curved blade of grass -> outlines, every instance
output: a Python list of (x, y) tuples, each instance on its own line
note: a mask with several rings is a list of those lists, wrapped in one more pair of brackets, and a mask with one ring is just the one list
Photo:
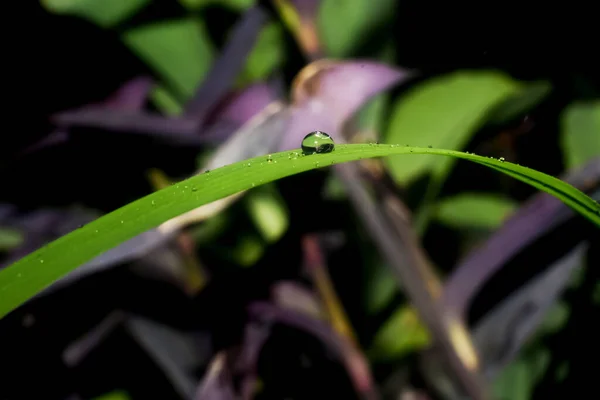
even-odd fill
[(0, 271), (0, 318), (4, 316), (58, 279), (87, 261), (129, 239), (181, 214), (216, 200), (278, 179), (321, 167), (362, 159), (404, 154), (430, 154), (454, 157), (469, 160), (500, 171), (555, 196), (600, 227), (600, 204), (572, 186), (558, 179), (532, 169), (502, 161), (456, 151), (438, 149), (376, 144), (339, 145), (330, 153), (304, 156), (298, 151), (288, 151), (258, 157), (229, 165), (194, 176), (180, 183), (151, 194), (116, 210), (56, 240)]

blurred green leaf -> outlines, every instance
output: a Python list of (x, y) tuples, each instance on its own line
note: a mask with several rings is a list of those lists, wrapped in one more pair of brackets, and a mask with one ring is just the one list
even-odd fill
[(404, 306), (397, 309), (387, 321), (382, 326), (375, 336), (371, 347), (368, 354), (372, 358), (378, 360), (388, 360), (400, 358), (408, 353), (421, 349), (429, 345), (431, 339), (429, 333), (426, 329), (420, 322), (414, 309), (409, 306)]
[(233, 250), (231, 256), (235, 262), (244, 267), (250, 267), (256, 263), (264, 253), (265, 248), (263, 243), (257, 235), (249, 234), (243, 234), (240, 238)]
[(152, 101), (156, 108), (166, 115), (173, 116), (179, 115), (183, 112), (183, 107), (181, 103), (177, 100), (169, 90), (165, 88), (161, 85), (156, 85), (153, 89), (150, 95)]
[(130, 400), (130, 396), (126, 393), (122, 391), (114, 391), (94, 398), (94, 400)]
[(570, 309), (567, 303), (561, 301), (553, 306), (548, 312), (543, 321), (538, 329), (539, 334), (550, 334), (554, 333), (558, 331), (565, 325), (569, 318), (570, 314)]
[(320, 38), (328, 54), (333, 57), (343, 57), (349, 55), (367, 36), (392, 15), (397, 2), (393, 0), (322, 0), (317, 23)]
[(22, 243), (23, 239), (23, 235), (20, 231), (10, 228), (0, 227), (0, 251), (7, 251), (12, 249), (18, 246)]
[(463, 193), (458, 195), (441, 200), (438, 204), (436, 208), (435, 218), (440, 222), (449, 226), (460, 228), (473, 228), (494, 229), (500, 226), (506, 217), (516, 209), (517, 205), (511, 200), (490, 194), (474, 193)]
[(381, 259), (373, 259), (368, 265), (367, 276), (364, 281), (365, 283), (365, 307), (368, 314), (373, 315), (381, 311), (391, 302), (398, 290), (396, 280), (392, 273), (390, 268), (383, 263)]
[(549, 350), (537, 344), (524, 350), (518, 359), (505, 368), (495, 379), (492, 386), (492, 391), (494, 395), (494, 399), (501, 400), (530, 400), (532, 396), (536, 384), (544, 375), (550, 363), (551, 357)]
[(202, 244), (209, 242), (211, 242), (221, 235), (229, 227), (230, 221), (230, 214), (227, 212), (220, 212), (208, 218), (201, 223), (190, 228), (190, 233), (193, 238), (195, 243)]
[(334, 174), (330, 174), (326, 179), (323, 189), (323, 195), (325, 199), (330, 200), (342, 200), (347, 198), (346, 189), (342, 181)]
[(494, 398), (500, 400), (530, 400), (534, 385), (532, 373), (526, 361), (522, 360), (517, 360), (502, 371), (498, 378), (494, 381), (493, 388)]
[(490, 122), (498, 124), (509, 122), (516, 118), (524, 115), (530, 111), (546, 97), (551, 93), (552, 86), (549, 82), (543, 81), (524, 84), (522, 89), (518, 92), (510, 96), (491, 111), (490, 116)]
[(186, 8), (194, 10), (202, 8), (211, 5), (217, 5), (237, 11), (242, 11), (252, 6), (257, 0), (178, 0)]
[(214, 50), (204, 26), (203, 22), (190, 18), (159, 22), (132, 29), (123, 34), (123, 40), (130, 48), (136, 54), (160, 75), (165, 82), (176, 91), (177, 95), (183, 100), (190, 98), (209, 69), (213, 58)]
[(576, 168), (582, 166), (591, 159), (600, 155), (600, 101), (586, 103), (578, 103), (570, 105), (563, 113), (562, 118), (562, 134), (561, 138), (563, 154), (565, 162), (567, 168)]
[(280, 239), (283, 234), (287, 231), (289, 224), (288, 212), (285, 204), (274, 186), (270, 184), (261, 187), (251, 191), (245, 199), (245, 203), (251, 218), (264, 239), (268, 242), (274, 242)]
[[(483, 124), (490, 109), (519, 91), (519, 84), (506, 75), (494, 72), (470, 72), (461, 71), (429, 80), (417, 86), (402, 96), (393, 108), (391, 120), (385, 139), (385, 143), (405, 143), (412, 146), (431, 146), (456, 150), (464, 147), (474, 132)], [(389, 157), (386, 161), (392, 175), (396, 181), (403, 185), (426, 173), (434, 170), (440, 179), (447, 174), (454, 160), (450, 159), (441, 159), (425, 155), (414, 157)]]
[(262, 29), (252, 50), (249, 55), (240, 77), (240, 85), (244, 86), (253, 82), (266, 79), (283, 64), (284, 58), (284, 31), (279, 23), (270, 23)]
[(41, 0), (42, 5), (50, 12), (58, 14), (63, 14), (75, 16), (86, 19), (104, 28), (112, 27), (130, 17), (152, 0)]

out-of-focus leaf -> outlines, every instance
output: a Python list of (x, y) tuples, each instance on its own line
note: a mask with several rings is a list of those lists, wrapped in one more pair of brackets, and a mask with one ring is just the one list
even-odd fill
[(501, 400), (530, 400), (533, 391), (534, 385), (533, 377), (531, 373), (530, 368), (524, 360), (518, 360), (506, 368), (498, 378), (494, 381), (493, 390), (496, 399)]
[[(551, 307), (564, 290), (568, 283), (568, 279), (576, 268), (580, 266), (584, 248), (580, 245), (566, 256), (549, 266), (548, 270), (539, 277), (509, 296), (509, 298), (496, 307), (481, 321), (477, 324), (473, 331), (473, 338), (482, 359), (482, 368), (487, 376), (492, 378), (517, 355), (523, 345), (536, 329), (546, 318)], [(551, 330), (552, 326), (547, 325), (546, 329)], [(553, 322), (546, 320), (546, 324)]]
[(195, 336), (178, 332), (168, 327), (140, 318), (132, 318), (125, 322), (126, 328), (136, 341), (140, 344), (163, 371), (179, 395), (185, 399), (192, 399), (196, 390), (196, 381), (193, 375), (194, 370), (208, 362), (210, 351), (208, 338)]
[(142, 109), (146, 103), (148, 95), (154, 82), (148, 77), (143, 76), (141, 77), (135, 78), (125, 83), (106, 99), (97, 105), (99, 106), (114, 109), (132, 111), (136, 111)]
[(49, 0), (41, 0), (42, 5), (51, 12), (59, 14), (66, 14), (81, 17), (89, 20), (104, 28), (113, 27), (131, 16), (151, 1), (149, 0)]
[(329, 60), (321, 60), (310, 64), (298, 74), (293, 84), (293, 111), (287, 131), (279, 146), (280, 150), (296, 148), (307, 133), (316, 130), (321, 130), (331, 134), (336, 141), (341, 142), (345, 139), (340, 136), (344, 123), (373, 96), (395, 85), (405, 81), (415, 74), (410, 71), (393, 68), (381, 63), (358, 60), (350, 62), (340, 62)]
[(235, 262), (244, 267), (249, 267), (255, 264), (260, 258), (264, 254), (265, 248), (264, 244), (257, 235), (247, 234), (241, 237), (233, 250), (229, 249), (231, 256)]
[(321, 58), (323, 52), (316, 26), (316, 19), (321, 0), (273, 0), (283, 22), (295, 37), (297, 42), (300, 44), (300, 48), (305, 51), (307, 58), (313, 60)]
[(334, 175), (329, 175), (325, 183), (323, 190), (323, 195), (325, 199), (332, 200), (341, 200), (346, 198), (347, 194), (342, 182), (341, 182), (339, 178)]
[(509, 97), (492, 110), (490, 114), (490, 122), (499, 124), (508, 122), (527, 113), (549, 95), (552, 89), (551, 82), (539, 81), (525, 84), (519, 92)]
[(468, 227), (473, 228), (494, 229), (501, 225), (504, 219), (516, 209), (516, 204), (511, 200), (490, 194), (467, 193), (463, 193), (452, 197), (441, 200), (437, 205), (436, 214), (437, 220), (444, 224), (455, 227), (460, 228)]
[[(460, 72), (434, 78), (415, 87), (401, 97), (393, 108), (389, 128), (384, 139), (386, 143), (400, 143), (415, 146), (430, 146), (458, 150), (465, 146), (473, 133), (484, 123), (487, 113), (498, 104), (519, 92), (519, 84), (506, 75), (494, 72)], [(390, 173), (398, 183), (405, 185), (427, 172), (435, 172), (440, 178), (446, 175), (453, 164), (453, 159), (439, 159), (428, 156), (419, 156), (412, 159), (401, 157), (391, 157), (386, 160)]]
[(183, 106), (173, 95), (169, 90), (161, 85), (156, 85), (153, 89), (150, 96), (152, 100), (157, 109), (163, 113), (169, 116), (174, 116), (181, 115), (183, 110)]
[(259, 82), (246, 87), (242, 90), (235, 91), (224, 98), (213, 110), (209, 119), (206, 120), (204, 131), (202, 135), (210, 140), (222, 139), (216, 142), (221, 142), (242, 128), (244, 124), (248, 122), (254, 117), (258, 115), (271, 104), (276, 102), (282, 98), (282, 93), (281, 95), (271, 82)]
[(179, 0), (180, 3), (186, 7), (193, 10), (199, 9), (211, 5), (217, 5), (229, 8), (236, 11), (242, 11), (247, 9), (256, 3), (256, 0)]
[(94, 400), (131, 400), (130, 396), (125, 392), (121, 391), (115, 391), (100, 396), (93, 399)]
[(125, 318), (125, 314), (120, 311), (113, 311), (97, 325), (81, 337), (68, 345), (62, 354), (62, 360), (67, 366), (72, 367), (79, 365), (89, 354), (91, 352), (112, 333), (114, 332), (117, 327), (121, 326)]
[(297, 312), (313, 317), (313, 318), (325, 321), (327, 318), (323, 310), (320, 302), (315, 293), (307, 289), (295, 282), (284, 282), (277, 282), (271, 289), (271, 297), (276, 305), (284, 308), (288, 308)]
[(367, 273), (369, 274), (365, 279), (365, 289), (366, 302), (365, 306), (368, 313), (373, 314), (380, 312), (391, 301), (398, 290), (398, 286), (390, 269), (379, 260), (375, 260), (368, 263)]
[(389, 359), (397, 359), (411, 352), (415, 352), (429, 345), (431, 341), (430, 335), (426, 328), (421, 324), (416, 313), (412, 307), (406, 306), (397, 309), (378, 331), (369, 350), (369, 356), (378, 360)]
[(331, 152), (293, 158), (290, 151), (271, 154), (271, 164), (264, 155), (236, 163), (192, 177), (178, 184), (162, 189), (110, 213), (22, 258), (0, 272), (0, 291), (4, 300), (0, 305), (0, 317), (5, 315), (54, 282), (84, 263), (158, 225), (164, 230), (164, 222), (198, 207), (281, 178), (318, 168), (324, 165), (332, 165), (361, 159), (403, 154), (435, 154), (464, 159), (484, 165), (520, 180), (555, 196), (594, 224), (600, 227), (600, 204), (572, 186), (558, 179), (537, 171), (511, 163), (455, 151), (390, 145), (339, 145)]
[(201, 121), (205, 120), (210, 110), (223, 98), (233, 85), (236, 78), (242, 70), (243, 66), (263, 27), (268, 18), (267, 13), (260, 7), (253, 7), (244, 13), (241, 19), (236, 23), (224, 48), (219, 56), (208, 72), (203, 82), (197, 89), (194, 95), (185, 106), (184, 114), (192, 116)]
[(172, 143), (191, 145), (198, 145), (206, 143), (206, 139), (197, 134), (200, 128), (197, 121), (187, 118), (167, 118), (160, 115), (140, 111), (136, 112), (116, 110), (95, 107), (69, 111), (65, 111), (51, 117), (51, 121), (59, 126), (67, 128), (85, 127), (90, 128), (99, 128), (109, 132), (124, 132), (151, 135)]
[(281, 26), (277, 23), (271, 23), (263, 28), (247, 60), (243, 71), (240, 78), (242, 84), (245, 84), (267, 79), (273, 72), (281, 67), (284, 59), (284, 38)]
[(246, 198), (246, 206), (251, 218), (263, 237), (267, 243), (274, 242), (280, 239), (287, 229), (289, 224), (289, 219), (287, 209), (283, 200), (279, 195), (275, 187), (271, 185), (265, 185), (265, 186), (252, 190)]
[(4, 227), (0, 227), (0, 251), (8, 251), (13, 249), (18, 246), (22, 243), (24, 238), (22, 233), (18, 230)]
[(122, 39), (130, 48), (135, 53), (155, 70), (169, 86), (173, 88), (182, 99), (187, 99), (191, 97), (195, 89), (209, 70), (213, 57), (214, 50), (203, 23), (195, 19), (187, 18), (185, 19), (157, 22), (132, 29), (123, 34)]
[(210, 364), (208, 370), (198, 388), (194, 398), (196, 400), (235, 400), (238, 398), (235, 393), (234, 387), (231, 375), (228, 370), (226, 353), (222, 352), (222, 353), (217, 354)]
[(564, 160), (567, 168), (575, 168), (581, 166), (593, 158), (600, 156), (600, 101), (588, 103), (578, 103), (571, 105), (563, 112), (562, 119), (562, 125), (561, 140)]
[(550, 333), (554, 333), (560, 330), (568, 320), (570, 314), (570, 310), (569, 305), (564, 302), (558, 302), (548, 312), (540, 326), (539, 330), (545, 334)]
[(318, 16), (318, 25), (320, 36), (329, 55), (335, 57), (343, 57), (348, 55), (355, 47), (371, 31), (378, 26), (393, 13), (397, 2), (392, 0), (355, 0), (351, 2), (343, 0), (322, 0)]

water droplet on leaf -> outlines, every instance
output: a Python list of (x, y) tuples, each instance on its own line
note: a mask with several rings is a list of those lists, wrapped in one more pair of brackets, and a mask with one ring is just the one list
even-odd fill
[(301, 146), (304, 155), (308, 155), (318, 153), (328, 153), (334, 150), (335, 144), (331, 136), (326, 133), (319, 131), (315, 131), (306, 135), (302, 141)]
[(500, 162), (504, 162), (505, 160), (505, 158), (504, 157), (500, 157), (499, 160)]

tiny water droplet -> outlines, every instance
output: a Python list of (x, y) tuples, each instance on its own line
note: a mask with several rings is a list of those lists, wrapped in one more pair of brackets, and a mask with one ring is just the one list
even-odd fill
[(253, 187), (255, 187), (255, 183), (253, 181), (251, 185)]
[(43, 264), (44, 262), (44, 260), (42, 259), (40, 259), (40, 263)]
[(335, 144), (331, 136), (324, 132), (319, 131), (315, 131), (310, 133), (305, 136), (301, 143), (301, 147), (304, 155), (308, 155), (318, 153), (328, 153), (334, 151)]
[(251, 165), (251, 163), (247, 163), (247, 166), (250, 167)]
[(151, 205), (155, 205), (156, 204), (155, 200), (152, 200), (151, 203)]
[(123, 224), (124, 224), (124, 220), (121, 220), (120, 223)]
[(272, 163), (273, 162), (272, 155), (269, 154), (267, 157), (267, 161), (268, 163)]
[(191, 191), (193, 192), (195, 192), (199, 189), (197, 187), (193, 186), (192, 185)]
[(315, 167), (318, 168), (320, 163), (319, 162), (315, 162)]
[(95, 233), (99, 233), (99, 229), (98, 231), (96, 228)]
[(504, 162), (505, 160), (505, 158), (504, 157), (500, 157), (499, 160), (500, 162)]

